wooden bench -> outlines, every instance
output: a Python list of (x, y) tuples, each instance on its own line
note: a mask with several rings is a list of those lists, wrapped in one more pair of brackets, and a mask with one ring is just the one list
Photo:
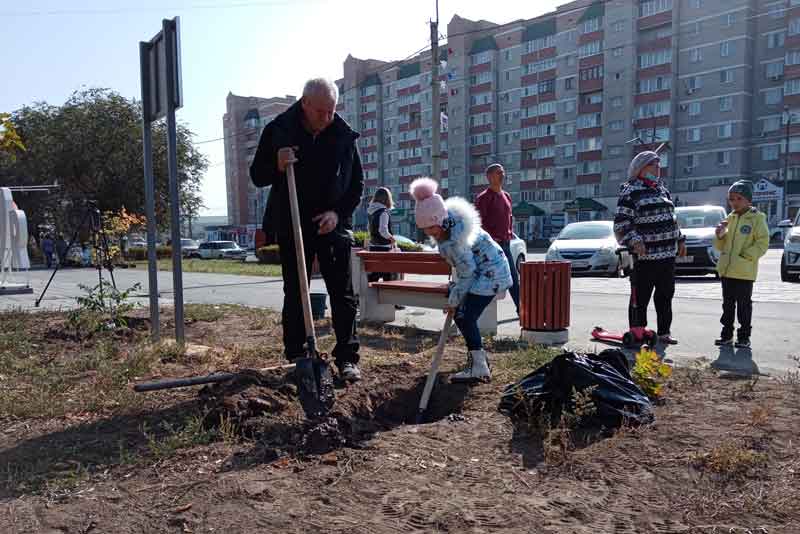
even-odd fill
[[(383, 322), (395, 321), (396, 305), (430, 308), (441, 310), (447, 305), (448, 280), (434, 281), (403, 280), (368, 282), (368, 273), (394, 273), (451, 276), (451, 267), (437, 252), (371, 252), (362, 250), (353, 255), (353, 276), (354, 290), (359, 298), (361, 319), (366, 321)], [(478, 325), (483, 335), (495, 335), (497, 331), (497, 300), (505, 297), (504, 291), (488, 305), (479, 319)]]

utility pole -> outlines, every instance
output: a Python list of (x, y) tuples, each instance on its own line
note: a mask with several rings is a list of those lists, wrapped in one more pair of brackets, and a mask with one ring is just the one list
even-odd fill
[(438, 0), (436, 0), (436, 20), (430, 22), (431, 36), (431, 45), (432, 65), (431, 69), (432, 133), (432, 177), (438, 184), (441, 179), (441, 174), (440, 165), (441, 161), (440, 146), (440, 132), (441, 128), (440, 115), (440, 95), (439, 66), (438, 29), (439, 18), (438, 11)]
[(784, 170), (783, 175), (783, 198), (780, 210), (780, 221), (788, 218), (788, 178), (790, 154), (790, 129), (792, 118), (792, 114), (787, 106), (784, 107), (785, 121)]

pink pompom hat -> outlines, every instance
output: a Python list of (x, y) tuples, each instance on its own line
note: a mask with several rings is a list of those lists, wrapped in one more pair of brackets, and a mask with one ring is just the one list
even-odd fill
[(426, 228), (434, 226), (441, 226), (447, 216), (447, 210), (443, 198), (437, 193), (438, 185), (435, 181), (430, 178), (425, 177), (414, 180), (410, 185), (409, 189), (416, 202), (415, 211), (415, 215), (416, 225), (420, 228)]

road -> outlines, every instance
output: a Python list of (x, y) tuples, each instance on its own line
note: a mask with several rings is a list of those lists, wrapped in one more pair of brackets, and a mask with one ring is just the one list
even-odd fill
[[(761, 262), (759, 279), (754, 287), (753, 350), (722, 354), (712, 343), (720, 331), (721, 291), (719, 283), (712, 277), (679, 278), (673, 303), (674, 315), (673, 333), (681, 343), (667, 349), (668, 356), (676, 361), (702, 357), (712, 360), (737, 360), (741, 364), (769, 371), (797, 367), (789, 356), (800, 355), (800, 284), (782, 283), (779, 276), (780, 250), (770, 250)], [(610, 329), (623, 330), (627, 325), (627, 304), (629, 285), (627, 279), (573, 278), (571, 306), (570, 347), (599, 351), (603, 346), (589, 341), (589, 331), (598, 324)], [(234, 303), (251, 306), (280, 309), (282, 298), (282, 280), (273, 278), (195, 273), (184, 273), (184, 300), (188, 303)], [(97, 271), (83, 269), (59, 271), (42, 302), (42, 307), (49, 309), (69, 308), (75, 305), (75, 296), (82, 294), (77, 284), (93, 285), (97, 283)], [(427, 330), (440, 330), (443, 319), (439, 311), (412, 308), (397, 313), (396, 325), (412, 324)], [(1, 296), (0, 307), (30, 309), (50, 275), (49, 271), (32, 271), (31, 280), (35, 295)], [(512, 301), (508, 297), (499, 306), (499, 336), (519, 336), (519, 326)], [(147, 271), (121, 269), (114, 272), (119, 287), (126, 288), (138, 282), (147, 288)], [(171, 272), (158, 272), (161, 305), (172, 305)], [(321, 280), (313, 280), (312, 290), (325, 290)], [(530, 254), (529, 260), (543, 260), (543, 254)], [(654, 324), (655, 313), (651, 306), (649, 317)], [(142, 294), (138, 301), (147, 304), (146, 296)]]

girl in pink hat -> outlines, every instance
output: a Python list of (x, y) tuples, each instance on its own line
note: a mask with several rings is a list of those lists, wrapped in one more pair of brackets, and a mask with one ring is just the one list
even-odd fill
[(454, 312), (454, 320), (466, 341), (468, 352), (466, 368), (450, 377), (452, 382), (467, 382), (490, 381), (491, 374), (488, 356), (484, 350), (478, 324), (480, 315), (497, 294), (511, 287), (512, 281), (508, 262), (501, 248), (481, 227), (480, 217), (476, 209), (463, 198), (455, 197), (444, 200), (437, 192), (437, 183), (429, 178), (419, 178), (410, 184), (410, 191), (416, 202), (415, 217), (417, 226), (437, 243), (439, 253), (454, 269), (454, 279), (450, 284), (446, 312)]

